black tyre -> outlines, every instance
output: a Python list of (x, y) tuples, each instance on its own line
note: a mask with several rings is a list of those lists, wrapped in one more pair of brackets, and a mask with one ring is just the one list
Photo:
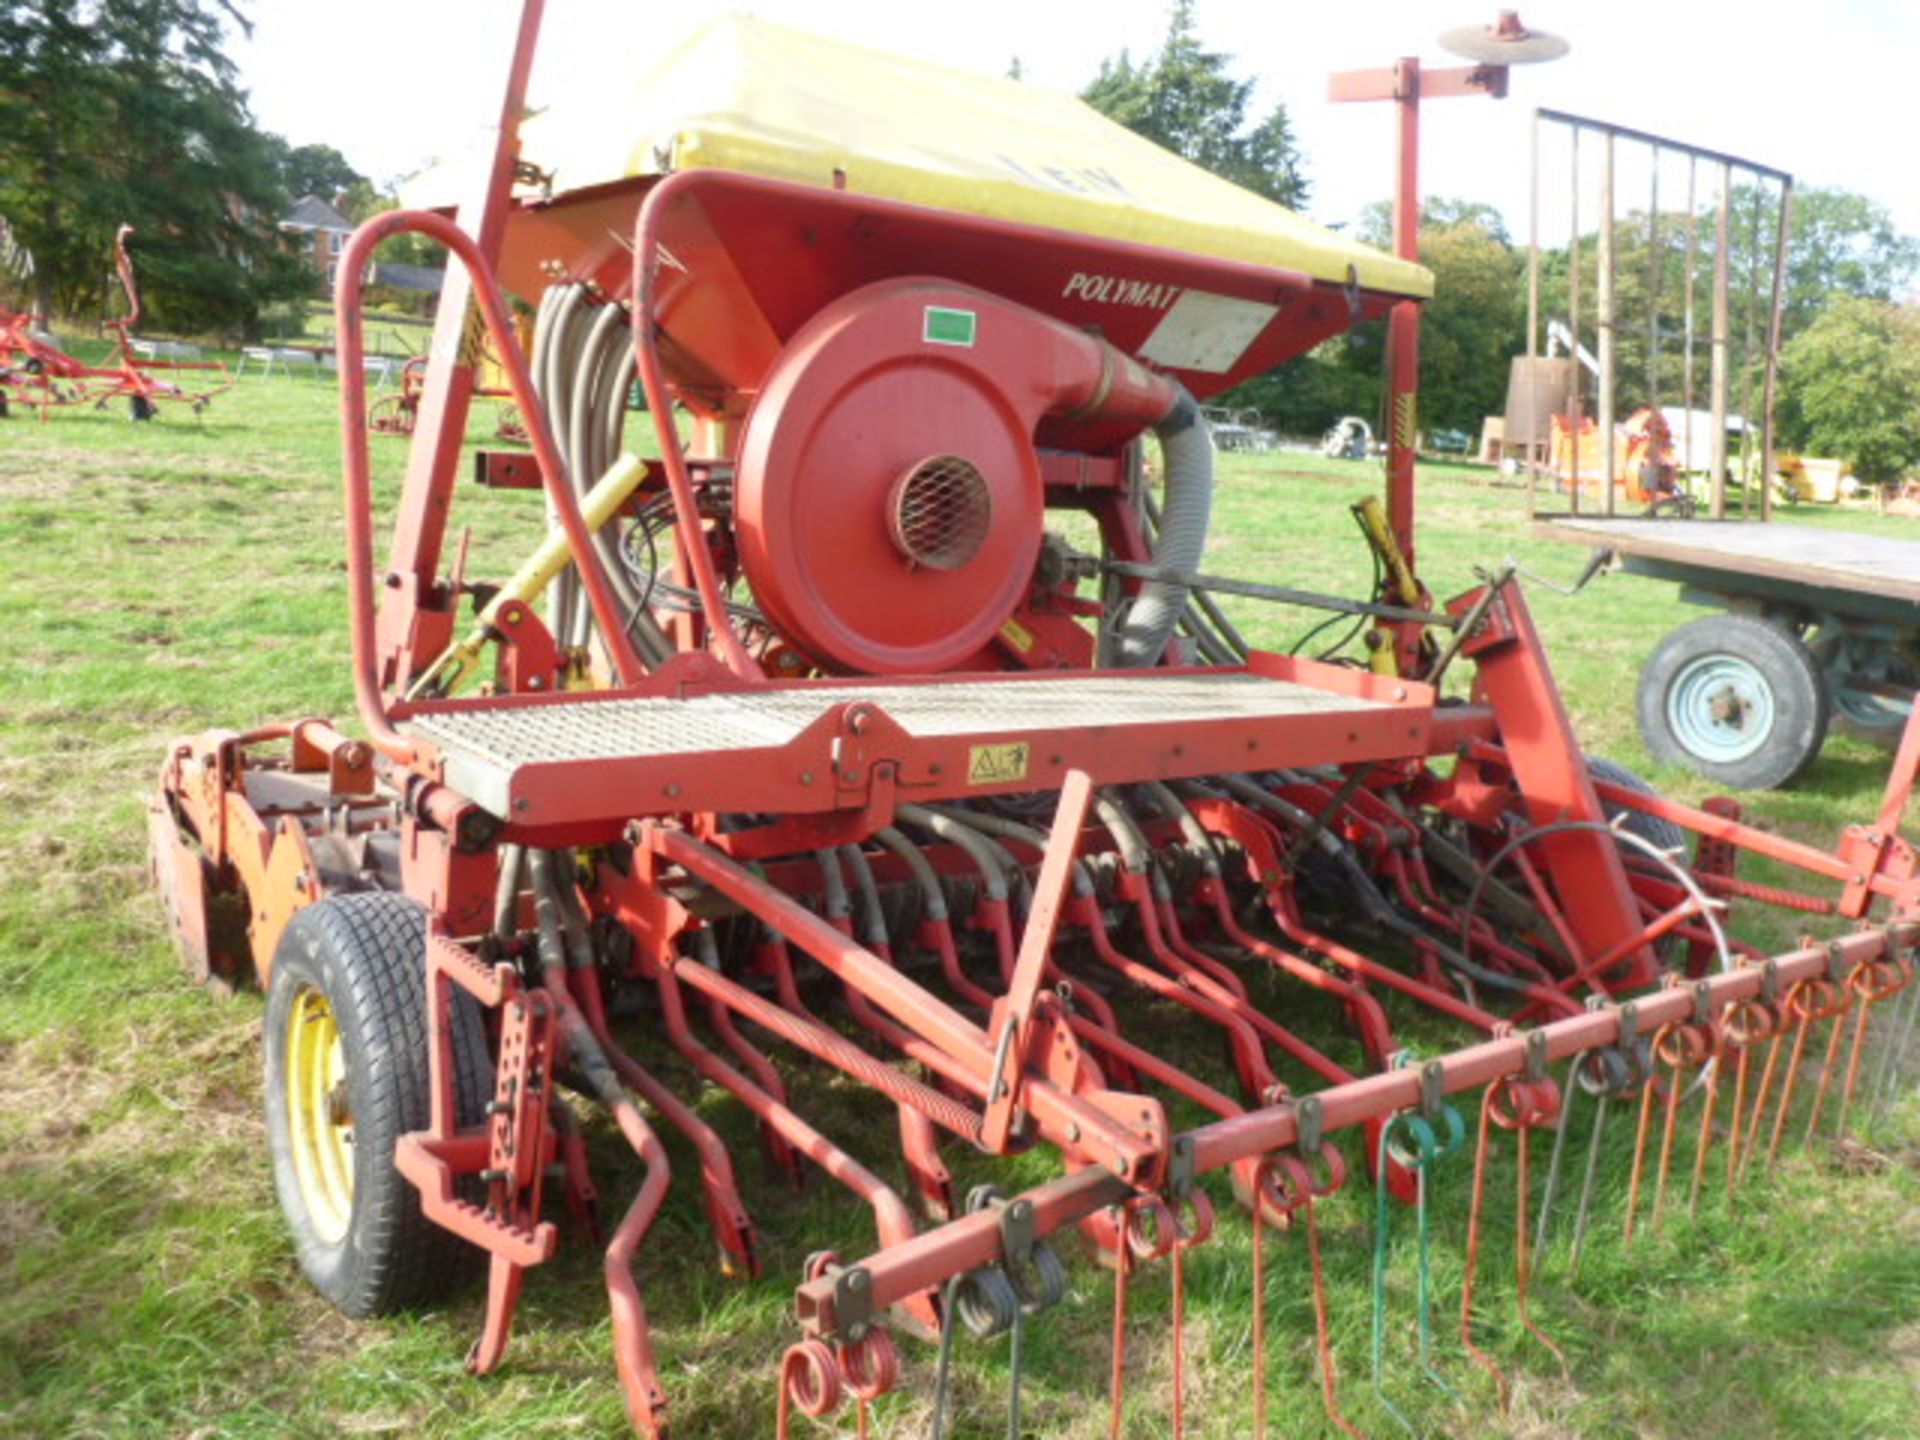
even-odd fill
[[(1606, 804), (1603, 800), (1610, 821), (1623, 812), (1626, 816), (1622, 828), (1664, 851), (1686, 850), (1687, 832), (1673, 822), (1623, 806)], [(1587, 762), (1591, 778), (1642, 795), (1653, 796), (1658, 794), (1654, 787), (1628, 767), (1600, 757), (1589, 755)], [(1629, 858), (1646, 859), (1642, 851), (1630, 846), (1625, 848)]]
[[(430, 1302), (472, 1275), (480, 1253), (424, 1217), (417, 1192), (393, 1164), (397, 1138), (429, 1124), (430, 1088), (424, 958), (425, 913), (416, 903), (386, 892), (332, 895), (295, 915), (277, 948), (266, 1000), (265, 1075), (266, 1118), (276, 1190), (305, 1274), (324, 1297), (350, 1317), (364, 1318)], [(493, 1082), (480, 1011), (470, 998), (456, 991), (451, 1019), (460, 1123), (478, 1123)]]
[(131, 420), (135, 422), (145, 422), (153, 420), (157, 414), (157, 407), (144, 396), (136, 394), (129, 397), (129, 411)]
[(1831, 704), (1817, 664), (1803, 642), (1781, 629), (1745, 615), (1715, 614), (1692, 621), (1667, 635), (1643, 668), (1637, 694), (1638, 722), (1647, 748), (1660, 763), (1683, 765), (1736, 790), (1778, 788), (1800, 775), (1818, 754), (1826, 734)]

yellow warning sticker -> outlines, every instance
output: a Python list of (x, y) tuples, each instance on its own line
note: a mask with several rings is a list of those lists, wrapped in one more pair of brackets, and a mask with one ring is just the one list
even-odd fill
[(1406, 449), (1417, 449), (1416, 405), (1415, 396), (1410, 393), (1402, 393), (1395, 397), (1395, 442)]
[(486, 354), (488, 331), (485, 317), (478, 305), (470, 300), (463, 324), (457, 363), (464, 367), (477, 366)]
[(1035, 643), (1034, 633), (1011, 616), (1003, 625), (1000, 632), (1003, 638), (1018, 651), (1024, 654), (1032, 650)]
[(968, 784), (975, 785), (1006, 783), (1025, 779), (1028, 773), (1031, 746), (1026, 741), (972, 746), (969, 751)]

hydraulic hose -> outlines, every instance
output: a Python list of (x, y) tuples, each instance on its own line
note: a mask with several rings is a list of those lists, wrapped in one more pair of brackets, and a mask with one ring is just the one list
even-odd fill
[[(535, 321), (535, 383), (550, 416), (575, 490), (584, 495), (594, 478), (604, 474), (620, 454), (625, 422), (626, 396), (633, 377), (626, 314), (622, 306), (608, 302), (586, 310), (591, 298), (585, 286), (573, 281), (548, 288)], [(650, 668), (672, 656), (674, 646), (651, 615), (641, 611), (642, 595), (622, 560), (620, 526), (609, 524), (594, 531), (594, 547), (620, 607), (629, 618), (628, 629), (636, 649)], [(576, 650), (589, 643), (593, 619), (579, 600), (577, 571), (570, 565), (556, 580), (549, 620), (557, 643)]]
[(502, 845), (499, 854), (499, 875), (497, 883), (494, 916), (494, 934), (502, 940), (511, 940), (518, 931), (518, 898), (523, 876), (525, 851), (523, 847), (515, 844)]
[(920, 888), (923, 898), (923, 912), (925, 919), (936, 924), (945, 924), (951, 919), (945, 895), (933, 866), (924, 853), (896, 828), (889, 826), (875, 831), (874, 839), (903, 862)]
[[(547, 414), (570, 476), (575, 473), (578, 457), (569, 443), (568, 417), (576, 351), (575, 324), (577, 312), (586, 299), (585, 287), (575, 282), (548, 287), (536, 320), (534, 367), (535, 386)], [(557, 579), (550, 597), (549, 627), (560, 644), (568, 644), (575, 627), (578, 608), (578, 584), (576, 572), (570, 567)], [(556, 518), (550, 501), (547, 509), (550, 529)], [(620, 578), (611, 574), (608, 581), (617, 586)], [(547, 322), (543, 328), (538, 322), (543, 316)]]
[(840, 847), (840, 854), (853, 878), (854, 888), (860, 897), (862, 940), (871, 948), (891, 946), (891, 940), (877, 883), (866, 855), (858, 845), (848, 844)]
[(1006, 876), (991, 848), (977, 835), (955, 817), (914, 804), (904, 804), (897, 807), (900, 818), (958, 847), (972, 859), (981, 875), (986, 896), (991, 901), (1005, 903), (1009, 896)]

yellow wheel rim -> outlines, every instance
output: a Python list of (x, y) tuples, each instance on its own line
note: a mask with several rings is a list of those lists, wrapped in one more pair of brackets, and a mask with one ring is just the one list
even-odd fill
[(345, 1079), (345, 1063), (340, 1031), (328, 998), (316, 988), (303, 985), (294, 998), (287, 1024), (285, 1070), (290, 1146), (297, 1181), (313, 1231), (324, 1242), (337, 1245), (345, 1238), (351, 1217), (353, 1193), (354, 1135)]

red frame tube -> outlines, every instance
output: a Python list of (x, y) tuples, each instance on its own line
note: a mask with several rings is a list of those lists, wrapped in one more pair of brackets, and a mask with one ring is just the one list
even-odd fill
[(351, 640), (356, 701), (372, 743), (390, 758), (412, 766), (421, 756), (418, 744), (395, 729), (378, 671), (371, 527), (371, 487), (363, 365), (365, 349), (361, 300), (364, 274), (376, 246), (397, 233), (416, 232), (445, 245), (472, 278), (474, 293), (507, 378), (510, 392), (527, 425), (548, 499), (560, 521), (621, 683), (634, 684), (647, 672), (633, 647), (590, 535), (511, 325), (502, 293), (475, 242), (452, 221), (431, 212), (398, 210), (373, 218), (354, 231), (339, 261), (335, 299), (339, 360)]

